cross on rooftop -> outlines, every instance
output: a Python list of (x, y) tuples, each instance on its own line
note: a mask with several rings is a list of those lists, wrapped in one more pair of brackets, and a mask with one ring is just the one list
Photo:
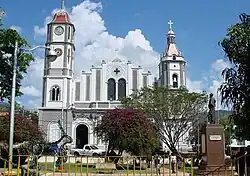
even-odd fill
[(120, 71), (117, 67), (114, 71), (117, 75)]
[(168, 22), (169, 26), (169, 30), (173, 30), (172, 29), (173, 22), (171, 20)]

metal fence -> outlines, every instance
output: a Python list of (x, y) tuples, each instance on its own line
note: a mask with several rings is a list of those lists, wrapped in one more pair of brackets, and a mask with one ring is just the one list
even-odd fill
[(104, 175), (127, 176), (183, 176), (206, 175), (227, 175), (225, 176), (234, 175), (250, 175), (250, 166), (247, 164), (248, 160), (246, 154), (238, 158), (232, 159), (227, 160), (226, 166), (217, 167), (209, 171), (201, 173), (197, 172), (197, 167), (194, 167), (194, 162), (193, 158), (186, 158), (182, 160), (177, 161), (170, 158), (161, 158), (159, 159), (142, 157), (138, 156), (110, 157), (81, 157), (69, 156), (67, 162), (61, 165), (56, 165), (56, 161), (58, 161), (58, 157), (52, 156), (41, 156), (35, 166), (31, 166), (31, 160), (33, 156), (26, 156), (20, 155), (14, 157), (12, 167), (7, 166), (9, 165), (8, 160), (4, 160), (0, 169), (0, 173), (3, 175), (30, 176), (50, 176), (54, 175), (63, 176), (99, 176)]
[[(130, 156), (124, 157), (81, 157), (69, 156), (67, 162), (61, 165), (56, 165), (57, 157), (49, 156), (43, 156), (40, 158), (35, 166), (31, 167), (31, 156), (15, 156), (16, 165), (13, 165), (16, 167), (8, 167), (8, 160), (4, 161), (3, 167), (1, 171), (4, 175), (30, 176), (28, 175), (36, 176), (45, 175), (43, 176), (60, 175), (89, 176), (100, 175), (135, 176), (156, 176), (161, 175), (166, 176), (170, 175), (183, 176), (194, 176), (194, 169), (192, 159), (188, 158), (179, 162), (171, 161), (171, 158), (163, 158), (159, 159), (142, 157), (134, 157)], [(26, 161), (24, 164), (24, 158)]]
[(209, 176), (212, 175), (212, 176), (216, 175), (220, 175), (235, 176), (235, 175), (240, 176), (250, 176), (250, 155), (246, 154), (244, 154), (238, 157), (235, 156), (231, 158), (226, 159), (226, 162), (224, 166), (218, 167), (211, 171), (204, 174), (205, 176)]

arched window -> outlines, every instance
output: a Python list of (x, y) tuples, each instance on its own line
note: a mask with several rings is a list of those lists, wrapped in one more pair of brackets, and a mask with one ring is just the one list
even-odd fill
[(173, 84), (173, 88), (178, 88), (178, 78), (177, 74), (173, 74), (172, 77)]
[(60, 101), (60, 90), (59, 86), (56, 85), (52, 87), (50, 91), (50, 100), (53, 101)]
[(113, 101), (111, 100), (116, 100), (116, 84), (115, 79), (111, 78), (108, 80), (108, 86), (107, 84), (108, 88), (108, 93), (107, 91), (108, 96), (107, 99)]
[(126, 80), (122, 78), (118, 80), (118, 100), (120, 100), (125, 97), (126, 97)]
[(51, 123), (48, 125), (48, 129), (49, 133), (48, 138), (49, 142), (54, 142), (58, 140), (59, 138), (60, 140), (61, 134), (60, 128), (57, 123)]
[(173, 56), (173, 60), (176, 60), (176, 55), (174, 54)]

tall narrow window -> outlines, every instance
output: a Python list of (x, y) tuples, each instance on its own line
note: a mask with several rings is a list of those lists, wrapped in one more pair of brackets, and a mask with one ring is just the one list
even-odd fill
[(68, 28), (68, 40), (70, 40), (71, 30), (70, 25)]
[(122, 98), (126, 97), (126, 80), (122, 78), (118, 80), (118, 100), (122, 100)]
[(50, 100), (53, 101), (60, 101), (60, 90), (59, 86), (53, 86), (50, 91)]
[(108, 93), (107, 91), (108, 95), (107, 99), (113, 101), (111, 100), (116, 100), (116, 84), (115, 79), (111, 78), (108, 80), (108, 86), (107, 84), (108, 88)]
[(173, 60), (176, 60), (176, 55), (173, 55)]
[(51, 27), (50, 25), (47, 29), (47, 41), (51, 41)]
[(178, 88), (178, 78), (177, 74), (173, 74), (172, 78), (173, 84), (173, 88)]
[(70, 58), (71, 56), (70, 49), (68, 49), (68, 56), (67, 54), (68, 60), (68, 64), (70, 67)]

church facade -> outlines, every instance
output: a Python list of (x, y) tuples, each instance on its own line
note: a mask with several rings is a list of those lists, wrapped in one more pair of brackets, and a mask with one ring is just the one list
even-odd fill
[[(154, 82), (151, 72), (145, 70), (140, 66), (135, 65), (129, 61), (122, 61), (118, 58), (111, 58), (108, 60), (100, 60), (100, 64), (92, 67), (89, 72), (83, 70), (78, 78), (74, 77), (75, 49), (74, 41), (75, 31), (75, 27), (71, 22), (68, 14), (65, 10), (61, 9), (54, 16), (52, 20), (47, 26), (47, 40), (46, 45), (52, 48), (56, 51), (58, 58), (54, 61), (50, 61), (45, 57), (43, 84), (43, 93), (42, 106), (39, 110), (39, 126), (46, 132), (48, 141), (53, 142), (60, 138), (61, 134), (57, 122), (60, 119), (65, 130), (73, 139), (72, 148), (81, 148), (86, 144), (95, 144), (101, 147), (106, 147), (102, 140), (97, 138), (94, 129), (100, 119), (101, 120), (102, 113), (109, 109), (113, 109), (121, 105), (120, 100), (124, 97), (132, 94), (134, 90), (138, 90), (144, 87), (152, 86)], [(184, 58), (175, 45), (175, 35), (170, 26), (168, 35), (166, 52), (160, 57), (159, 70), (159, 76), (158, 83), (161, 85), (169, 85), (174, 88), (178, 88), (182, 86), (186, 87), (185, 62)], [(180, 145), (183, 145), (180, 140)]]

